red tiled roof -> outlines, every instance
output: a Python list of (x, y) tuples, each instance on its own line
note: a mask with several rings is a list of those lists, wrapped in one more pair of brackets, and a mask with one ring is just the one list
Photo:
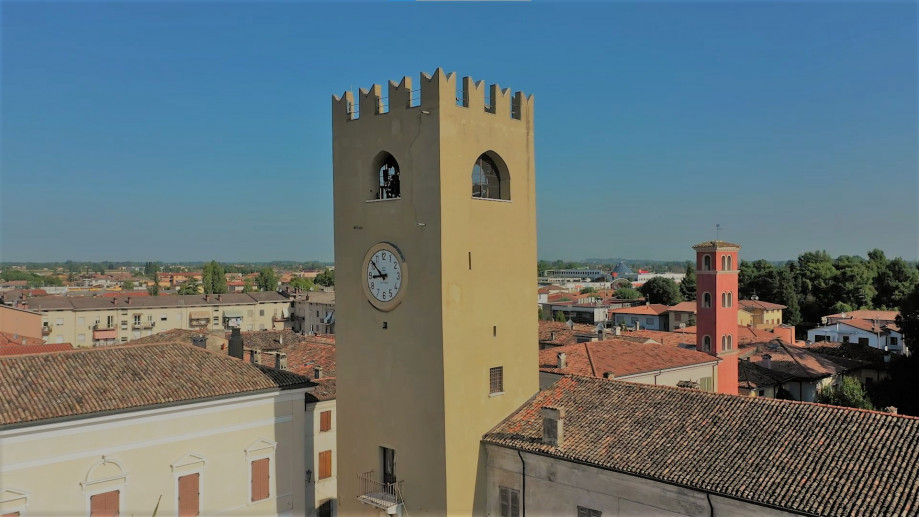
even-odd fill
[(691, 246), (695, 249), (700, 248), (709, 248), (713, 247), (722, 248), (738, 248), (742, 247), (738, 244), (735, 244), (718, 240), (720, 241), (707, 241)]
[(637, 331), (627, 331), (623, 332), (623, 336), (637, 338), (650, 339), (662, 344), (675, 347), (683, 344), (696, 345), (696, 338), (694, 333), (672, 332), (648, 330), (639, 330)]
[(826, 317), (829, 318), (842, 319), (847, 318), (872, 320), (877, 319), (884, 321), (894, 321), (899, 313), (898, 311), (868, 310), (856, 310), (848, 312), (833, 314)]
[(72, 350), (71, 344), (67, 343), (55, 343), (51, 344), (14, 345), (0, 345), (0, 356), (15, 355), (20, 355), (66, 351)]
[(8, 345), (13, 346), (18, 346), (29, 345), (36, 346), (43, 345), (44, 341), (40, 338), (32, 337), (25, 337), (16, 333), (0, 332), (0, 346)]
[[(684, 367), (715, 362), (719, 360), (711, 355), (692, 350), (667, 345), (652, 343), (638, 343), (627, 339), (615, 339), (572, 344), (539, 351), (540, 371), (559, 374), (574, 374), (602, 378), (605, 372), (612, 372), (618, 378), (654, 371)], [(557, 368), (557, 353), (566, 353), (566, 368), (561, 369)]]
[(886, 329), (892, 330), (898, 332), (899, 328), (895, 325), (882, 323), (876, 327), (873, 320), (859, 319), (842, 319), (832, 325), (846, 325), (872, 333), (885, 333)]
[[(522, 450), (737, 499), (790, 512), (830, 516), (894, 516), (914, 514), (919, 504), (919, 418), (808, 403), (703, 392), (697, 390), (568, 376), (540, 392), (483, 437), (485, 443)], [(545, 406), (565, 408), (564, 441), (560, 447), (543, 443), (540, 409)]]
[(564, 345), (563, 344), (575, 343), (578, 334), (592, 334), (596, 335), (595, 326), (584, 324), (575, 323), (572, 330), (565, 323), (552, 321), (540, 320), (538, 330), (538, 342), (544, 343)]
[(254, 366), (239, 360), (188, 345), (171, 343), (136, 346), (103, 347), (44, 354), (0, 357), (0, 427), (65, 417), (90, 416), (105, 412), (118, 412), (251, 392), (310, 386), (309, 380), (293, 373)]
[(625, 314), (648, 315), (660, 315), (670, 310), (670, 306), (659, 304), (646, 304), (648, 305), (643, 305), (613, 309), (609, 309), (609, 314)]
[(684, 301), (669, 307), (669, 312), (687, 312), (696, 313), (697, 309), (697, 301)]
[(813, 380), (838, 375), (845, 372), (847, 368), (826, 357), (815, 354), (803, 348), (782, 343), (777, 340), (771, 343), (745, 346), (740, 348), (740, 354), (752, 362), (762, 365), (763, 356), (767, 354), (771, 356), (771, 364), (770, 369), (790, 375), (795, 378)]
[(750, 310), (754, 309), (769, 310), (780, 310), (785, 309), (788, 307), (783, 305), (757, 300), (739, 300), (739, 305), (741, 309)]

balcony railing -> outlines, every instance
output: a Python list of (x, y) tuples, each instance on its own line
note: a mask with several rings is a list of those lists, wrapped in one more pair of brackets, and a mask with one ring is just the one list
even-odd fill
[(401, 514), (402, 496), (402, 481), (398, 481), (394, 483), (384, 483), (374, 480), (374, 472), (372, 471), (358, 475), (359, 487), (358, 501), (380, 509), (391, 515)]
[(150, 321), (140, 322), (136, 322), (136, 321), (132, 323), (132, 328), (137, 329), (150, 329), (154, 327), (155, 326), (155, 322)]

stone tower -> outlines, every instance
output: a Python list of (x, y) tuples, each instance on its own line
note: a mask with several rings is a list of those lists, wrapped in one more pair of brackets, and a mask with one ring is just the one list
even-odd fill
[(420, 88), (414, 91), (410, 77), (389, 85), (386, 97), (378, 84), (360, 92), (356, 103), (350, 91), (332, 101), (336, 275), (338, 492), (341, 515), (377, 515), (379, 511), (400, 511), (389, 499), (403, 500), (411, 515), (480, 515), (485, 513), (485, 462), (480, 437), (538, 390), (537, 321), (535, 311), (536, 222), (533, 135), (533, 98), (465, 78), (459, 90), (454, 74), (446, 75), (439, 69), (431, 76), (422, 73)]
[(696, 252), (697, 265), (696, 269), (697, 279), (697, 349), (723, 359), (718, 363), (716, 389), (720, 393), (738, 394), (737, 332), (738, 328), (738, 261), (739, 245), (720, 241), (709, 241), (692, 246)]

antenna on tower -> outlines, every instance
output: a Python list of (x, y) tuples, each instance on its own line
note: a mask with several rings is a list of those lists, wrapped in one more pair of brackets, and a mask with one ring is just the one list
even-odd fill
[(719, 240), (719, 238), (721, 226), (720, 224), (716, 224), (716, 237), (715, 241), (718, 242)]

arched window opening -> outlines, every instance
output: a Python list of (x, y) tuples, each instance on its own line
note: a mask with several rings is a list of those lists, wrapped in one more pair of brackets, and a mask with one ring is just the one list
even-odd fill
[(732, 350), (733, 348), (733, 342), (732, 335), (728, 335), (727, 338), (727, 346), (728, 344), (727, 350)]
[(728, 270), (728, 263), (727, 261), (728, 257), (726, 256), (722, 256), (722, 270)]
[(399, 166), (395, 158), (387, 153), (378, 171), (378, 187), (376, 199), (393, 199), (401, 197), (400, 186), (400, 175)]
[(711, 350), (711, 338), (708, 336), (704, 336), (703, 341), (703, 351), (708, 352), (712, 351)]
[(727, 297), (727, 293), (722, 293), (722, 297), (721, 304), (722, 302), (722, 307), (728, 307), (727, 302), (728, 304)]
[(703, 268), (701, 268), (705, 271), (710, 271), (711, 269), (711, 256), (709, 255), (704, 255), (703, 258)]
[(705, 308), (711, 308), (711, 294), (709, 293), (704, 293), (702, 307)]
[(727, 295), (727, 307), (733, 307), (733, 294), (732, 292), (728, 292)]
[(474, 198), (501, 199), (501, 189), (500, 174), (493, 160), (484, 154), (478, 158), (473, 168), (472, 175), (472, 193)]
[(728, 350), (728, 343), (727, 336), (722, 336), (722, 350)]
[(733, 270), (732, 258), (731, 256), (727, 256), (727, 267), (724, 269), (729, 270)]
[(479, 156), (473, 167), (472, 174), (472, 198), (491, 199), (510, 200), (510, 193), (509, 174), (500, 159), (490, 152)]

